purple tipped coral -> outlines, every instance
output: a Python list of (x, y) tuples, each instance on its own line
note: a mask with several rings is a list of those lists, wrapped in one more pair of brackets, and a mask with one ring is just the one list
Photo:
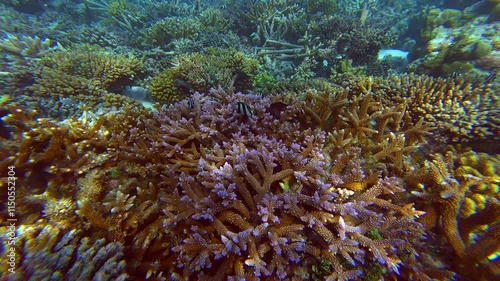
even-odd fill
[[(418, 256), (415, 248), (423, 237), (423, 231), (413, 216), (408, 214), (405, 207), (392, 203), (387, 197), (403, 190), (396, 178), (383, 178), (378, 171), (364, 171), (361, 150), (356, 148), (346, 150), (341, 154), (328, 151), (325, 131), (300, 130), (303, 110), (297, 105), (288, 106), (281, 121), (266, 111), (272, 102), (269, 98), (253, 95), (234, 94), (220, 89), (212, 91), (208, 97), (197, 94), (193, 95), (194, 108), (182, 101), (155, 114), (155, 121), (146, 120), (146, 134), (131, 130), (127, 140), (131, 143), (143, 144), (148, 153), (155, 156), (151, 168), (159, 172), (164, 180), (159, 186), (162, 193), (163, 211), (164, 215), (160, 217), (164, 230), (163, 238), (171, 247), (164, 252), (162, 259), (173, 261), (168, 268), (174, 278), (189, 279), (270, 280), (300, 279), (354, 280), (373, 273), (370, 265), (378, 265), (378, 275), (395, 276), (420, 272), (418, 268), (406, 265), (404, 261)], [(245, 118), (235, 113), (231, 106), (237, 102), (243, 102), (253, 109), (255, 115)], [(356, 179), (367, 179), (362, 190), (353, 193), (342, 186)], [(333, 169), (335, 165), (347, 157), (353, 170)], [(117, 156), (140, 162), (142, 157), (135, 157), (123, 149)], [(117, 142), (125, 145), (125, 139), (122, 135)]]

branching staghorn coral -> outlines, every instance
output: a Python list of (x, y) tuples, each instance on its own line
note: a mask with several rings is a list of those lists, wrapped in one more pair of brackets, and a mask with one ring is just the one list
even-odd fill
[(298, 44), (297, 39), (305, 34), (307, 25), (305, 9), (296, 4), (292, 4), (279, 0), (278, 1), (256, 2), (249, 5), (247, 13), (243, 13), (239, 16), (247, 20), (248, 24), (252, 25), (253, 31), (250, 35), (253, 44), (260, 45), (258, 56), (271, 55), (283, 60), (290, 59), (295, 59), (308, 56), (309, 52), (304, 45), (313, 45), (311, 41), (303, 40), (308, 44)]
[(103, 126), (106, 121), (105, 117), (96, 118), (90, 113), (86, 111), (80, 119), (74, 118), (61, 123), (57, 123), (46, 119), (34, 118), (36, 111), (27, 112), (19, 108), (12, 107), (9, 114), (1, 119), (9, 129), (10, 137), (0, 139), (0, 170), (4, 175), (10, 166), (14, 166), (19, 176), (16, 182), (17, 201), (20, 207), (16, 210), (18, 216), (24, 219), (19, 222), (27, 224), (40, 218), (41, 213), (61, 228), (71, 229), (80, 226), (74, 214), (76, 208), (74, 194), (78, 188), (73, 184), (76, 176), (87, 173), (91, 169), (103, 165), (109, 157), (105, 152), (107, 140), (109, 133)]
[[(361, 92), (365, 94), (373, 94), (379, 98), (381, 103), (385, 107), (390, 107), (396, 105), (404, 105), (404, 115), (400, 117), (406, 123), (415, 124), (421, 120), (425, 123), (429, 124), (440, 132), (440, 138), (456, 142), (473, 139), (478, 140), (497, 140), (498, 136), (500, 120), (500, 113), (497, 109), (500, 102), (500, 95), (488, 85), (479, 83), (475, 84), (463, 78), (452, 79), (434, 78), (423, 75), (410, 74), (406, 75), (393, 76), (384, 79), (379, 77), (373, 78), (368, 77), (352, 79), (343, 84), (355, 92)], [(407, 126), (406, 130), (415, 130)]]
[(319, 127), (329, 132), (329, 138), (332, 143), (330, 148), (336, 151), (348, 150), (351, 146), (362, 145), (365, 152), (372, 153), (374, 163), (385, 163), (386, 167), (400, 173), (405, 173), (411, 170), (412, 161), (410, 155), (426, 142), (426, 138), (431, 134), (432, 127), (421, 119), (417, 121), (404, 118), (406, 111), (406, 104), (397, 103), (384, 105), (380, 95), (367, 92), (352, 90), (348, 87), (344, 88), (327, 88), (323, 91), (306, 91), (305, 100), (303, 106), (306, 117), (305, 121), (312, 127)]
[(23, 35), (17, 35), (7, 34), (7, 37), (0, 41), (0, 49), (5, 54), (1, 64), (2, 70), (0, 73), (0, 82), (2, 85), (0, 92), (12, 95), (16, 94), (24, 89), (28, 83), (32, 83), (33, 77), (33, 73), (32, 65), (40, 58), (51, 53), (65, 50), (59, 43), (47, 38), (41, 38), (37, 36), (32, 37)]
[(443, 232), (455, 255), (452, 260), (456, 271), (463, 275), (473, 277), (479, 280), (490, 280), (500, 276), (498, 254), (500, 250), (499, 236), (500, 230), (500, 200), (498, 196), (500, 183), (500, 161), (499, 157), (471, 151), (459, 152), (454, 149), (448, 148), (444, 154), (432, 154), (432, 161), (426, 161), (422, 167), (405, 180), (419, 199), (417, 205), (428, 213), (421, 220), (428, 229), (435, 227)]
[(42, 39), (37, 36), (32, 37), (19, 35), (20, 36), (8, 35), (0, 44), (0, 48), (4, 51), (8, 53), (23, 57), (31, 57), (29, 58), (41, 57), (50, 52), (64, 50), (63, 46), (58, 43), (46, 38)]
[[(128, 168), (146, 165), (147, 169), (137, 170), (138, 174), (155, 182), (163, 214), (153, 213), (143, 227), (156, 231), (160, 226), (161, 235), (141, 230), (144, 244), (133, 244), (144, 253), (151, 247), (160, 247), (153, 254), (141, 256), (141, 263), (150, 265), (145, 269), (138, 268), (138, 274), (159, 275), (163, 272), (170, 272), (172, 278), (188, 279), (231, 278), (244, 278), (250, 280), (309, 278), (318, 273), (313, 270), (322, 262), (328, 264), (321, 278), (356, 279), (369, 273), (360, 264), (378, 264), (385, 269), (385, 275), (418, 273), (424, 274), (421, 268), (404, 266), (403, 259), (418, 259), (415, 250), (423, 234), (413, 219), (421, 214), (410, 206), (399, 206), (383, 198), (403, 190), (396, 178), (381, 177), (379, 171), (372, 167), (365, 169), (361, 151), (354, 146), (343, 153), (332, 151), (325, 157), (328, 140), (324, 131), (300, 130), (300, 122), (304, 117), (299, 103), (292, 104), (285, 109), (278, 119), (267, 111), (271, 103), (270, 99), (251, 95), (234, 94), (220, 90), (211, 91), (211, 97), (194, 94), (191, 102), (182, 101), (153, 114), (154, 118), (139, 118), (139, 129), (131, 127), (125, 132), (114, 134), (114, 161), (123, 160)], [(255, 115), (249, 118), (236, 113), (231, 105), (242, 100), (253, 108)], [(354, 169), (343, 169), (335, 164), (342, 159)], [(102, 196), (90, 202), (109, 202)], [(399, 249), (409, 249), (409, 255), (400, 255)], [(90, 223), (89, 227), (99, 227), (99, 220)], [(122, 123), (135, 124), (136, 119)], [(125, 201), (138, 199), (131, 195)]]
[(262, 2), (258, 2), (252, 6), (247, 16), (251, 23), (255, 25), (256, 30), (251, 36), (258, 40), (265, 46), (267, 44), (267, 40), (286, 42), (286, 37), (289, 33), (293, 33), (292, 28), (297, 28), (301, 23), (305, 25), (304, 21), (305, 17), (304, 10), (297, 5), (298, 4), (291, 5), (285, 1), (279, 0), (272, 0), (274, 1)]
[[(16, 256), (16, 264), (15, 273), (10, 274), (5, 280), (62, 280), (126, 280), (130, 277), (125, 273), (126, 265), (124, 260), (123, 245), (116, 242), (108, 242), (104, 239), (97, 240), (82, 236), (82, 231), (75, 229), (68, 231), (49, 225), (42, 220), (33, 225), (19, 225), (15, 240)], [(0, 256), (8, 261), (10, 259), (6, 256), (12, 252), (6, 250), (14, 245), (7, 245), (7, 239), (3, 239), (3, 246), (0, 251)], [(1, 268), (6, 274), (9, 268), (7, 263), (3, 263)]]
[[(43, 217), (46, 223), (68, 231), (77, 227), (94, 242), (104, 238), (124, 246), (126, 274), (135, 278), (204, 280), (208, 279), (285, 280), (357, 280), (361, 278), (414, 279), (426, 280), (451, 278), (452, 274), (436, 262), (432, 252), (423, 245), (424, 229), (415, 219), (424, 214), (407, 199), (401, 175), (409, 175), (408, 165), (413, 164), (410, 152), (426, 141), (429, 127), (405, 116), (406, 103), (385, 105), (380, 93), (368, 90), (368, 80), (358, 89), (337, 87), (306, 93), (303, 100), (291, 95), (265, 97), (219, 89), (210, 91), (208, 95), (194, 94), (188, 99), (152, 111), (127, 109), (108, 115), (100, 121), (73, 120), (69, 123), (49, 123), (55, 132), (67, 129), (77, 140), (59, 148), (84, 157), (57, 158), (32, 166), (26, 165), (21, 172), (36, 175), (45, 168), (44, 181), (34, 192), (27, 192), (28, 180), (21, 180), (25, 192), (18, 195), (25, 206), (20, 212), (27, 224)], [(24, 115), (3, 121), (23, 132), (39, 126)], [(47, 131), (43, 143), (33, 143), (43, 151), (50, 151), (51, 136)], [(254, 114), (244, 115), (234, 105), (239, 102), (251, 107)], [(20, 147), (24, 140), (21, 134), (16, 134), (12, 148)], [(6, 149), (3, 157), (12, 161), (25, 154), (13, 155)]]
[(125, 84), (130, 82), (141, 70), (140, 62), (134, 56), (123, 56), (105, 52), (102, 48), (95, 46), (90, 46), (82, 45), (66, 51), (50, 54), (44, 57), (37, 63), (35, 77), (36, 82), (28, 88), (35, 98), (48, 98), (56, 100), (63, 98), (68, 98), (76, 102), (82, 102), (91, 107), (101, 102), (102, 95), (106, 94), (109, 91), (115, 91)]

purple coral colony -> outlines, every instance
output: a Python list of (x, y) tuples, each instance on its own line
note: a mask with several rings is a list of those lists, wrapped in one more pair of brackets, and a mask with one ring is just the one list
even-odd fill
[(235, 280), (443, 280), (486, 281), (500, 280), (500, 0), (491, 0), (250, 0), (0, 0), (0, 86), (0, 259), (0, 280)]

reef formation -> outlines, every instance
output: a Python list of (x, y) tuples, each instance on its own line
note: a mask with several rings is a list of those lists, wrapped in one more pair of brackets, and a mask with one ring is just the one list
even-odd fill
[[(0, 280), (475, 280), (484, 281), (500, 279), (500, 141), (499, 52), (498, 0), (483, 1), (466, 9), (464, 1), (445, 1), (437, 7), (430, 1), (273, 0), (267, 1), (181, 1), (105, 0), (27, 1), (1, 0), (0, 69), (0, 201), (15, 202), (15, 206), (0, 204), (0, 259)], [(4, 192), (15, 183), (15, 194)], [(381, 53), (402, 54), (398, 59)]]
[[(435, 155), (432, 162), (423, 161), (421, 155), (437, 131), (454, 138), (448, 118), (432, 119), (419, 112), (427, 107), (408, 108), (407, 99), (419, 100), (417, 90), (399, 91), (401, 98), (386, 99), (392, 88), (436, 87), (431, 85), (456, 85), (445, 92), (452, 95), (464, 88), (459, 82), (432, 79), (424, 76), (404, 77), (380, 80), (369, 77), (321, 91), (308, 91), (300, 98), (289, 95), (264, 96), (236, 93), (231, 89), (214, 89), (205, 94), (194, 93), (187, 99), (153, 110), (129, 108), (99, 117), (87, 111), (82, 117), (56, 123), (34, 118), (35, 114), (12, 106), (4, 121), (12, 129), (10, 139), (2, 139), (2, 172), (13, 164), (23, 177), (18, 179), (19, 216), (28, 231), (19, 233), (19, 277), (44, 278), (43, 264), (30, 263), (34, 252), (44, 251), (49, 255), (64, 255), (56, 245), (68, 245), (69, 249), (81, 249), (55, 273), (69, 279), (80, 259), (103, 261), (103, 254), (110, 263), (94, 262), (88, 277), (109, 274), (109, 278), (149, 278), (153, 280), (349, 280), (391, 278), (448, 280), (456, 274), (469, 275), (463, 259), (466, 249), (475, 252), (475, 269), (484, 280), (496, 275), (494, 254), (499, 246), (494, 234), (499, 221), (498, 215), (484, 217), (485, 212), (498, 214), (498, 157), (449, 150), (445, 156)], [(240, 114), (233, 106), (241, 102), (252, 108), (253, 115)], [(99, 256), (83, 254), (88, 247), (96, 249), (108, 245)], [(53, 233), (50, 243), (29, 243), (21, 241), (49, 239), (46, 233)], [(448, 244), (454, 250), (447, 255), (437, 255)], [(437, 240), (432, 250), (424, 248), (430, 238)], [(467, 106), (479, 106), (483, 99), (474, 99)], [(437, 238), (434, 229), (442, 229), (444, 236)], [(485, 90), (480, 92), (488, 98), (491, 93)]]

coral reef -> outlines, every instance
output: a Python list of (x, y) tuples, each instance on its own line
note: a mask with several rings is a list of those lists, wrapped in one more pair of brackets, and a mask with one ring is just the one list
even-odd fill
[[(151, 180), (161, 177), (164, 181), (156, 183), (164, 214), (155, 220), (147, 219), (150, 224), (144, 228), (158, 229), (158, 223), (166, 230), (163, 234), (150, 234), (145, 242), (161, 247), (161, 242), (153, 239), (161, 235), (171, 250), (160, 251), (165, 255), (144, 255), (145, 263), (160, 262), (161, 271), (167, 271), (177, 278), (220, 278), (224, 276), (254, 280), (272, 278), (308, 278), (314, 275), (313, 268), (326, 263), (323, 278), (354, 279), (369, 273), (357, 264), (378, 263), (387, 275), (420, 272), (419, 268), (406, 268), (402, 259), (416, 260), (416, 252), (410, 251), (410, 256), (398, 254), (398, 249), (416, 247), (422, 234), (413, 220), (421, 214), (409, 206), (399, 206), (383, 199), (384, 195), (402, 191), (397, 179), (381, 177), (379, 172), (364, 167), (359, 149), (354, 146), (341, 151), (337, 149), (326, 155), (328, 138), (324, 132), (301, 131), (297, 120), (308, 120), (308, 116), (301, 116), (301, 107), (290, 106), (278, 120), (265, 110), (271, 105), (271, 99), (216, 90), (210, 94), (218, 100), (212, 101), (198, 94), (193, 95), (194, 109), (185, 100), (154, 114), (154, 119), (141, 119), (146, 130), (131, 129), (127, 135), (116, 135), (117, 158), (132, 160), (134, 167), (145, 161), (148, 167), (141, 174)], [(247, 120), (242, 116), (236, 116), (231, 104), (242, 100), (251, 105), (256, 115)], [(137, 206), (135, 195), (124, 205)], [(91, 202), (101, 202), (106, 198), (102, 197)], [(110, 225), (114, 219), (106, 219)], [(375, 239), (373, 230), (379, 235)]]
[[(0, 248), (0, 258), (13, 259), (7, 254), (14, 252), (16, 273), (7, 275), (9, 264), (0, 265), (2, 280), (440, 280), (496, 280), (500, 278), (500, 234), (499, 83), (500, 48), (497, 0), (485, 0), (462, 11), (467, 1), (442, 1), (429, 8), (426, 1), (397, 0), (315, 0), (135, 1), (113, 0), (57, 1), (7, 0), (0, 4), (1, 39), (0, 76), (0, 190), (5, 191), (15, 179), (15, 215), (8, 204), (0, 205), (0, 230), (6, 233)], [(396, 51), (408, 55), (408, 70), (421, 74), (398, 74), (407, 64), (396, 66), (382, 56)], [(12, 193), (0, 192), (1, 202), (12, 201)], [(16, 216), (15, 231), (8, 219)]]
[[(16, 161), (22, 171), (46, 170), (45, 182), (38, 183), (36, 192), (19, 193), (25, 209), (20, 211), (25, 224), (38, 220), (41, 212), (48, 223), (62, 229), (83, 228), (82, 235), (122, 243), (124, 254), (130, 251), (135, 254), (126, 260), (126, 273), (131, 276), (161, 278), (168, 272), (171, 278), (190, 279), (226, 278), (255, 280), (272, 279), (335, 279), (354, 280), (370, 276), (374, 278), (404, 276), (433, 276), (442, 270), (421, 258), (427, 255), (422, 252), (423, 228), (414, 220), (423, 214), (410, 204), (394, 202), (397, 194), (403, 195), (403, 182), (392, 171), (404, 171), (409, 152), (421, 143), (411, 132), (390, 133), (398, 127), (399, 113), (377, 108), (370, 94), (347, 100), (347, 90), (339, 92), (308, 93), (304, 102), (285, 96), (265, 97), (220, 90), (211, 90), (208, 96), (196, 94), (167, 108), (158, 108), (158, 112), (127, 110), (109, 115), (85, 126), (75, 120), (67, 126), (65, 122), (47, 125), (51, 130), (42, 134), (57, 134), (43, 143), (30, 142), (44, 155), (58, 148), (61, 157), (75, 149), (79, 157), (49, 159), (25, 154), (26, 141), (41, 138), (34, 135), (29, 138), (16, 134), (12, 141), (19, 146), (17, 154), (3, 157), (9, 160), (2, 169)], [(244, 102), (253, 108), (254, 116), (239, 115), (232, 107), (237, 102)], [(22, 115), (9, 117), (6, 122), (17, 126)], [(20, 186), (27, 185), (28, 179), (21, 179)], [(272, 99), (287, 102), (278, 106)], [(36, 122), (28, 126), (41, 127)], [(377, 136), (386, 141), (377, 142)]]
[[(76, 230), (66, 231), (48, 224), (42, 220), (33, 225), (19, 226), (18, 235), (14, 240), (17, 249), (16, 258), (16, 264), (22, 265), (13, 273), (8, 275), (5, 280), (123, 280), (128, 280), (129, 276), (125, 273), (126, 265), (124, 258), (123, 247), (120, 243), (114, 242), (107, 243), (105, 239), (92, 239), (88, 237), (82, 237), (82, 231)], [(0, 251), (0, 256), (7, 261), (7, 239), (3, 239), (4, 244)], [(6, 262), (0, 267), (3, 272), (7, 272), (8, 267)]]
[(6, 38), (0, 43), (0, 48), (4, 51), (8, 53), (23, 57), (41, 57), (50, 52), (60, 50), (64, 50), (63, 46), (57, 42), (51, 40), (46, 38), (43, 39), (36, 36), (32, 37), (26, 36), (17, 36), (11, 35)]
[(177, 56), (172, 61), (173, 67), (165, 70), (151, 79), (149, 86), (151, 97), (156, 101), (167, 104), (175, 102), (185, 98), (191, 93), (196, 91), (205, 92), (212, 88), (220, 86), (227, 87), (234, 87), (241, 90), (246, 89), (251, 89), (252, 85), (252, 78), (256, 74), (258, 62), (256, 59), (249, 57), (233, 48), (229, 49), (209, 47), (211, 48), (205, 48), (203, 52), (199, 52)]
[[(148, 29), (144, 30), (142, 36), (147, 46), (158, 47), (167, 50), (175, 49), (179, 43), (177, 42), (184, 40), (193, 41), (197, 41), (207, 34), (214, 33), (219, 36), (223, 36), (229, 32), (231, 26), (231, 22), (220, 9), (208, 7), (202, 11), (196, 12), (181, 13), (177, 16), (170, 14), (171, 16), (161, 19), (155, 22)], [(203, 43), (201, 47), (216, 47), (215, 45)]]
[(33, 64), (39, 59), (51, 53), (65, 50), (63, 46), (56, 41), (46, 38), (41, 38), (37, 36), (29, 37), (31, 36), (7, 34), (6, 38), (0, 41), (0, 48), (4, 54), (1, 65), (2, 69), (0, 77), (0, 81), (4, 85), (0, 91), (5, 94), (7, 93), (14, 95), (22, 90), (28, 84), (33, 82)]
[[(81, 117), (58, 122), (34, 118), (36, 113), (13, 108), (3, 120), (11, 130), (11, 137), (2, 140), (1, 171), (12, 165), (27, 177), (19, 180), (18, 196), (22, 206), (18, 211), (24, 226), (43, 219), (46, 224), (66, 232), (82, 228), (81, 237), (90, 237), (88, 244), (113, 241), (122, 245), (126, 264), (124, 271), (128, 276), (162, 279), (167, 272), (174, 279), (313, 279), (412, 278), (448, 280), (455, 272), (464, 275), (463, 250), (468, 249), (478, 254), (474, 261), (482, 277), (496, 276), (492, 255), (496, 246), (489, 238), (495, 229), (498, 215), (482, 219), (484, 212), (497, 212), (498, 161), (483, 154), (462, 154), (452, 151), (425, 163), (427, 144), (437, 137), (459, 140), (471, 138), (490, 140), (497, 136), (487, 133), (497, 130), (498, 116), (488, 115), (483, 119), (480, 110), (487, 101), (491, 106), (496, 96), (486, 87), (474, 87), (465, 80), (435, 79), (425, 76), (405, 75), (386, 78), (360, 77), (335, 86), (325, 82), (323, 90), (308, 90), (299, 97), (290, 94), (264, 96), (236, 93), (232, 90), (212, 89), (207, 96), (196, 93), (167, 107), (156, 107), (155, 112), (132, 106), (100, 118), (86, 109)], [(442, 229), (445, 239), (435, 239), (444, 247), (449, 243), (457, 258), (447, 269), (433, 252), (423, 249), (426, 232), (434, 239), (436, 229)], [(474, 127), (461, 126), (450, 113), (465, 111), (477, 113)], [(233, 108), (237, 102), (252, 107), (253, 115), (243, 115)], [(120, 97), (108, 93), (111, 105)], [(445, 184), (453, 176), (457, 185)], [(438, 103), (433, 100), (450, 100), (451, 104)], [(415, 220), (420, 217), (426, 230)], [(446, 209), (441, 219), (435, 215)]]
[(392, 31), (379, 28), (373, 28), (365, 26), (360, 23), (359, 19), (351, 15), (337, 15), (323, 18), (310, 24), (309, 31), (311, 38), (319, 37), (323, 44), (322, 48), (335, 50), (332, 56), (324, 58), (332, 61), (332, 57), (336, 55), (341, 55), (348, 59), (351, 59), (356, 64), (366, 63), (367, 60), (375, 60), (379, 50), (383, 47), (389, 47), (395, 43), (396, 38), (396, 34)]
[(498, 26), (494, 23), (489, 23), (484, 17), (479, 17), (473, 20), (467, 14), (457, 10), (447, 9), (444, 10), (434, 9), (427, 11), (425, 28), (421, 31), (421, 36), (424, 41), (425, 46), (425, 50), (422, 56), (410, 64), (408, 68), (410, 71), (438, 76), (446, 76), (456, 73), (466, 73), (472, 70), (492, 71), (496, 71), (497, 67), (492, 64), (485, 63), (489, 59), (483, 59), (493, 52), (495, 53), (499, 51), (498, 32)]
[(472, 151), (459, 152), (452, 148), (448, 148), (441, 154), (432, 154), (433, 160), (425, 162), (423, 166), (406, 180), (413, 192), (419, 199), (417, 206), (426, 211), (426, 215), (422, 217), (422, 222), (428, 229), (435, 228), (442, 232), (453, 249), (455, 256), (453, 261), (456, 271), (462, 275), (472, 277), (476, 280), (492, 280), (493, 276), (500, 276), (498, 254), (500, 247), (499, 239), (500, 227), (500, 198), (498, 197), (500, 184), (500, 158), (482, 153), (476, 153)]
[(464, 9), (464, 13), (471, 16), (477, 16), (483, 14), (488, 14), (488, 18), (487, 20), (488, 22), (492, 22), (500, 20), (500, 1), (496, 0), (487, 0), (483, 1), (479, 1), (472, 5)]
[(140, 28), (145, 17), (143, 6), (136, 3), (119, 0), (110, 1), (96, 0), (85, 0), (87, 17), (90, 17), (89, 13), (94, 13), (102, 17), (104, 23), (114, 25), (128, 32), (135, 33)]
[[(98, 167), (104, 163), (108, 157), (104, 152), (106, 148), (107, 130), (102, 126), (106, 121), (106, 117), (98, 117), (86, 110), (80, 119), (74, 118), (58, 123), (42, 118), (35, 118), (37, 112), (23, 110), (19, 108), (11, 107), (8, 114), (2, 118), (2, 122), (9, 130), (9, 138), (1, 138), (0, 143), (0, 171), (5, 172), (9, 166), (15, 166), (18, 173), (24, 176), (19, 178), (17, 188), (18, 202), (17, 215), (24, 218), (26, 224), (35, 221), (41, 212), (49, 216), (54, 215), (54, 222), (60, 226), (70, 228), (79, 226), (73, 215), (74, 201), (71, 194), (77, 192), (77, 187), (73, 183), (75, 175), (83, 174), (93, 168)], [(60, 212), (56, 209), (68, 209), (68, 212)], [(51, 200), (60, 201), (55, 204), (51, 204)]]
[(345, 82), (345, 86), (356, 91), (360, 91), (366, 94), (374, 93), (386, 107), (397, 105), (405, 105), (403, 119), (411, 119), (411, 124), (415, 124), (421, 120), (429, 124), (440, 132), (440, 135), (435, 135), (443, 141), (459, 142), (465, 140), (498, 140), (500, 117), (498, 110), (493, 109), (499, 105), (500, 100), (497, 92), (487, 84), (481, 83), (474, 84), (462, 77), (450, 78), (434, 78), (427, 76), (410, 74), (384, 78), (355, 78)]
[(179, 79), (183, 81), (185, 85), (189, 87), (191, 91), (207, 92), (212, 88), (220, 86), (225, 87), (234, 87), (239, 90), (251, 89), (252, 85), (252, 76), (256, 74), (258, 62), (257, 60), (244, 54), (244, 53), (234, 49), (212, 48), (206, 48), (203, 53), (183, 54), (173, 59), (174, 68), (179, 74)]
[(251, 36), (254, 42), (265, 46), (271, 41), (286, 42), (301, 35), (305, 30), (305, 11), (297, 4), (292, 5), (284, 1), (270, 1), (266, 2), (258, 2), (251, 6), (249, 13), (246, 16), (255, 29)]
[(167, 44), (171, 42), (174, 39), (196, 39), (198, 35), (202, 32), (203, 27), (200, 22), (196, 18), (192, 17), (169, 17), (156, 22), (145, 34), (145, 41), (152, 46), (161, 46), (168, 49)]
[(131, 82), (134, 78), (141, 70), (141, 64), (135, 57), (118, 55), (106, 52), (101, 47), (81, 45), (83, 46), (75, 46), (71, 49), (46, 55), (37, 62), (35, 73), (35, 83), (28, 87), (32, 98), (41, 99), (59, 100), (64, 98), (68, 98), (75, 102), (81, 102), (90, 107), (95, 106), (102, 101), (102, 96), (110, 91), (117, 91), (123, 86)]

